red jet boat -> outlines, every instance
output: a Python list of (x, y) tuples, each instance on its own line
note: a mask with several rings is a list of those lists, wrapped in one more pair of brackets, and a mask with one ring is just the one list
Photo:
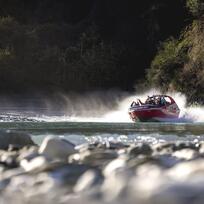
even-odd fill
[(154, 95), (150, 97), (148, 95), (148, 97), (144, 103), (139, 99), (136, 100), (138, 101), (133, 101), (130, 108), (129, 107), (129, 112), (130, 118), (134, 121), (140, 121), (144, 122), (149, 121), (156, 121), (160, 122), (165, 121), (171, 121), (177, 119), (178, 119), (180, 111), (179, 107), (178, 106), (172, 97), (165, 95)]

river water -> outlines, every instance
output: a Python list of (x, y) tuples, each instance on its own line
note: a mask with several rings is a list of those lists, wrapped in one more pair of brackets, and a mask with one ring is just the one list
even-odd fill
[[(31, 98), (28, 99), (24, 98), (19, 101), (19, 103), (7, 102), (7, 100), (1, 101), (0, 106), (1, 115), (0, 118), (0, 129), (22, 131), (30, 134), (35, 142), (40, 144), (45, 137), (48, 136), (59, 137), (67, 139), (76, 144), (80, 144), (97, 140), (103, 141), (110, 140), (116, 140), (125, 143), (134, 143), (138, 141), (153, 143), (169, 141), (184, 141), (204, 140), (204, 107), (200, 106), (187, 106), (185, 96), (180, 93), (169, 93), (175, 100), (181, 110), (179, 120), (166, 123), (133, 123), (130, 119), (128, 113), (127, 114), (130, 103), (137, 98), (145, 101), (146, 95), (159, 94), (156, 90), (151, 90), (143, 94), (137, 95), (130, 95), (120, 98), (111, 93), (105, 95), (103, 94), (79, 96), (72, 98), (63, 96), (55, 104), (50, 105), (51, 103), (41, 99), (35, 100)], [(62, 106), (60, 102), (64, 100), (64, 104)]]
[(47, 136), (58, 137), (66, 139), (72, 142), (77, 145), (88, 142), (112, 140), (118, 141), (129, 144), (139, 142), (152, 143), (156, 143), (168, 141), (200, 141), (204, 140), (204, 123), (119, 123), (85, 122), (26, 122), (0, 122), (0, 129), (13, 130), (27, 133), (31, 135), (33, 139), (37, 144), (41, 144), (42, 140)]
[[(102, 103), (87, 99), (86, 103), (78, 102), (76, 104), (68, 103), (68, 107), (57, 110), (44, 106), (30, 106), (26, 105), (17, 106), (12, 104), (0, 105), (0, 130), (10, 130), (29, 134), (40, 147), (24, 148), (16, 152), (1, 152), (1, 169), (3, 164), (11, 169), (1, 170), (0, 188), (2, 193), (0, 203), (71, 203), (75, 204), (84, 203), (113, 204), (130, 203), (151, 204), (155, 203), (182, 204), (194, 203), (199, 204), (204, 203), (203, 191), (204, 173), (204, 108), (200, 106), (193, 106), (189, 107), (185, 105), (185, 97), (176, 93), (174, 97), (181, 110), (179, 120), (164, 123), (133, 123), (128, 116), (128, 108), (135, 96), (129, 96), (117, 102), (112, 106)], [(46, 136), (68, 140), (78, 146), (74, 147), (75, 154), (68, 155), (63, 152), (70, 148), (70, 143), (64, 141), (47, 138)], [(13, 169), (14, 163), (18, 168)]]

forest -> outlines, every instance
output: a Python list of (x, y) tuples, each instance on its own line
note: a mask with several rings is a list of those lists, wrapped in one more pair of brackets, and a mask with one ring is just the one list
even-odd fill
[(51, 93), (56, 91), (69, 92), (81, 92), (114, 89), (126, 91), (132, 91), (137, 87), (158, 87), (164, 91), (173, 90), (179, 91), (187, 95), (189, 102), (204, 103), (204, 58), (204, 4), (202, 0), (145, 0), (136, 2), (132, 0), (123, 1), (118, 0), (0, 0), (0, 93), (30, 93), (38, 91)]

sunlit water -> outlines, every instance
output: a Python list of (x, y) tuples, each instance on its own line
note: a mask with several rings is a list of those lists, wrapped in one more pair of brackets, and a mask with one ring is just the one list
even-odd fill
[(58, 137), (62, 138), (67, 139), (77, 145), (88, 142), (100, 141), (104, 142), (107, 140), (112, 140), (130, 144), (138, 142), (156, 143), (160, 142), (171, 141), (204, 141), (204, 123), (198, 123), (194, 124), (190, 123), (130, 123), (107, 123), (67, 122), (2, 122), (0, 125), (0, 129), (6, 129), (15, 130), (28, 133), (32, 136), (33, 140), (39, 145), (46, 136)]

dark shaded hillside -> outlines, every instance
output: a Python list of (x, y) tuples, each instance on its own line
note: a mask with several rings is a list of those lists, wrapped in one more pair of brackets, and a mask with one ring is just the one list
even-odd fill
[(171, 90), (176, 90), (184, 93), (187, 97), (189, 103), (195, 103), (204, 104), (204, 42), (204, 2), (201, 0), (188, 0), (187, 5), (193, 16), (193, 21), (186, 27), (178, 38), (170, 38), (163, 43), (154, 59), (151, 64), (151, 68), (147, 71), (147, 76), (150, 86), (155, 86), (163, 89), (164, 92)]
[(110, 0), (19, 0), (0, 0), (0, 91), (3, 92), (40, 90), (51, 91), (57, 90), (70, 91), (77, 91), (96, 90), (116, 88), (127, 90), (131, 90), (136, 82), (145, 78), (145, 70), (149, 67), (152, 60), (156, 53), (158, 45), (164, 40), (171, 36), (177, 37), (182, 29), (186, 26), (190, 18), (187, 13), (185, 0), (147, 0), (136, 2), (134, 1)]

